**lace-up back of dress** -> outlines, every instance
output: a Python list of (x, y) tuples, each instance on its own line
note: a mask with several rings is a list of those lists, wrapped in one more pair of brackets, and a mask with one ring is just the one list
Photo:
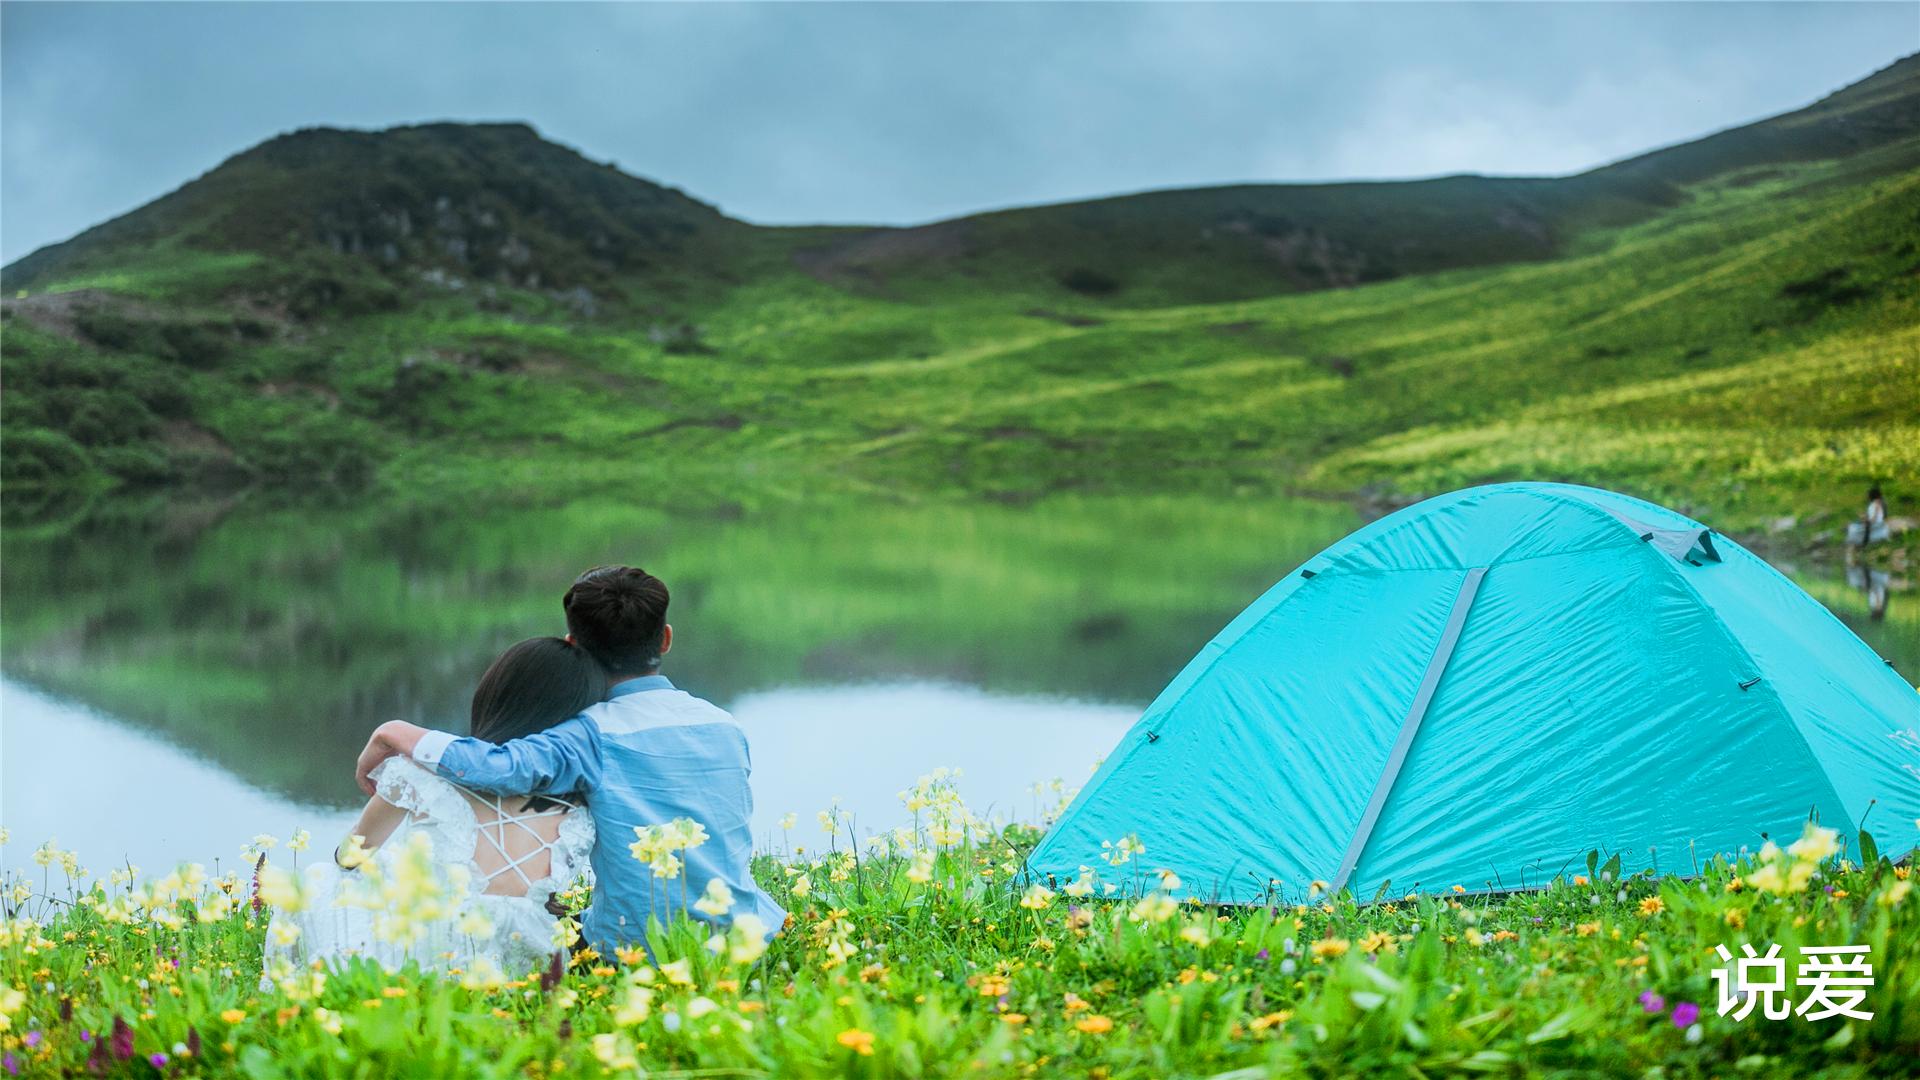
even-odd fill
[(485, 895), (526, 896), (533, 887), (553, 873), (554, 848), (559, 841), (561, 824), (575, 807), (568, 803), (555, 800), (530, 801), (519, 798), (504, 798), (460, 788), (472, 809), (477, 828), (472, 860)]

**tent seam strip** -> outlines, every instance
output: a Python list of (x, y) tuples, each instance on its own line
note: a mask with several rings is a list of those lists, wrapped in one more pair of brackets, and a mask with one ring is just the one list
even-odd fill
[(1731, 647), (1735, 659), (1745, 663), (1749, 672), (1759, 675), (1765, 691), (1764, 699), (1771, 701), (1775, 713), (1784, 720), (1787, 728), (1796, 738), (1815, 767), (1821, 781), (1850, 830), (1859, 830), (1859, 824), (1852, 821), (1845, 799), (1834, 785), (1825, 761), (1812, 745), (1794, 711), (1773, 687), (1767, 671), (1754, 657), (1713, 606), (1699, 591), (1681, 568), (1682, 564), (1648, 547), (1648, 551), (1662, 572), (1676, 577), (1696, 614), (1703, 616), (1713, 632)]
[(1410, 704), (1373, 792), (1353, 835), (1331, 887), (1331, 892), (1338, 893), (1354, 873), (1407, 759), (1414, 741), (1459, 643), (1465, 624), (1488, 568), (1476, 567), (1466, 571), (1414, 699)]

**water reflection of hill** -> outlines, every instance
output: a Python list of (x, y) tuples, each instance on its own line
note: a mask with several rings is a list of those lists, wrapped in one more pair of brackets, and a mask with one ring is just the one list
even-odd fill
[[(394, 717), (458, 728), (474, 678), (505, 643), (560, 629), (558, 596), (578, 570), (601, 561), (638, 561), (671, 581), (679, 643), (669, 670), (682, 683), (725, 704), (760, 690), (925, 679), (991, 691), (1141, 706), (1232, 615), (1287, 570), (1359, 522), (1346, 506), (1281, 499), (1208, 497), (1054, 497), (1028, 506), (867, 498), (694, 500), (684, 506), (611, 498), (556, 507), (512, 505), (317, 511), (113, 500), (25, 525), (11, 515), (4, 539), (4, 659), (7, 675), (161, 733), (256, 783), (305, 801), (351, 799), (344, 765), (372, 725)], [(1880, 619), (1839, 567), (1787, 569), (1911, 680), (1920, 677), (1920, 603), (1896, 587)]]
[(909, 678), (973, 685), (995, 692), (1141, 704), (1232, 614), (1289, 568), (1358, 523), (1348, 507), (1296, 501), (1058, 496), (1030, 506), (872, 500), (733, 502), (672, 509), (613, 499), (560, 506), (403, 507), (378, 510), (283, 510), (109, 502), (38, 527), (8, 528), (4, 542), (5, 667), (9, 675), (160, 732), (255, 782), (300, 798), (329, 801), (351, 796), (343, 766), (373, 724), (396, 717), (447, 726), (462, 723), (472, 682), (497, 650), (517, 638), (560, 629), (558, 596), (576, 571), (602, 561), (637, 561), (670, 580), (679, 643), (670, 669), (679, 681), (723, 703), (759, 689)]

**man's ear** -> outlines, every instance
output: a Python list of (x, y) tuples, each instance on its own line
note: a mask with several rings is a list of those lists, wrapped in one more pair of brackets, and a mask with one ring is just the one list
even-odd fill
[(660, 646), (658, 651), (662, 656), (670, 651), (672, 645), (673, 631), (671, 624), (665, 624), (663, 628)]

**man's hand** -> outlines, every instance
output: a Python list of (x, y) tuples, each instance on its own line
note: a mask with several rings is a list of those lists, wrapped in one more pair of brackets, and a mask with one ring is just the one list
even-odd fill
[(376, 728), (356, 762), (356, 780), (362, 792), (370, 796), (374, 794), (376, 788), (369, 774), (389, 757), (410, 755), (426, 730), (415, 725), (400, 721), (390, 721)]

